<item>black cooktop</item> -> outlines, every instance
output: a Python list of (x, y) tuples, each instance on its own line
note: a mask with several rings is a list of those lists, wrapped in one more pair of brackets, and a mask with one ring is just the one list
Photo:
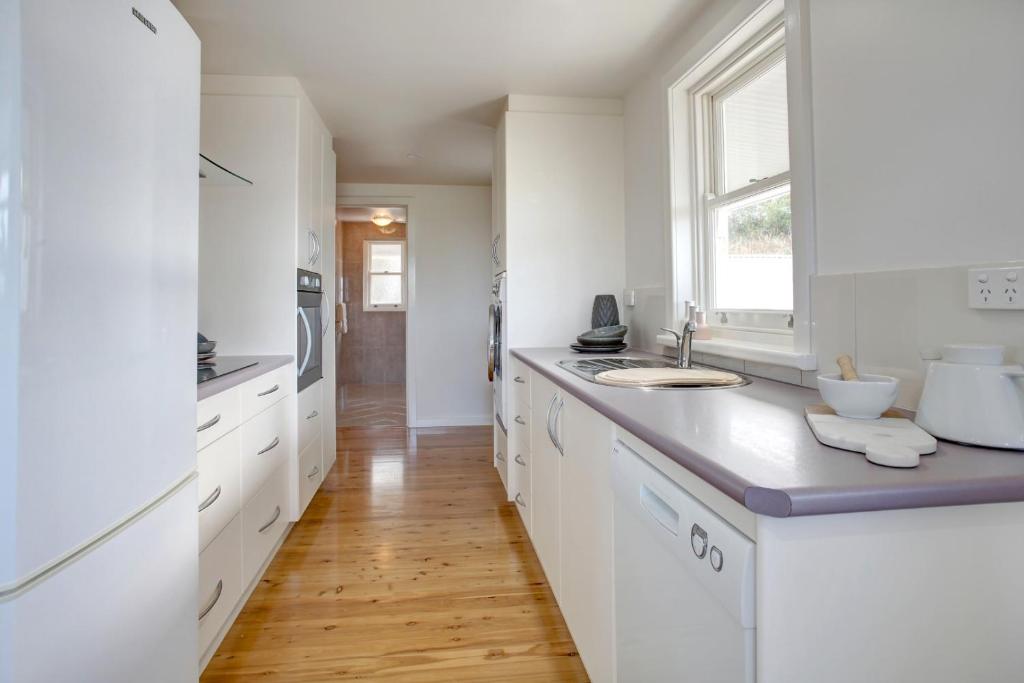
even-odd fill
[(258, 361), (240, 358), (231, 358), (229, 357), (222, 360), (217, 358), (211, 360), (211, 367), (199, 367), (197, 373), (197, 384), (199, 384), (250, 367), (257, 365)]

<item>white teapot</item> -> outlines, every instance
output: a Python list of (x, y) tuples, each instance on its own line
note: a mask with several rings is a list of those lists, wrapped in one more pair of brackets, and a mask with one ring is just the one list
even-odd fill
[(932, 362), (929, 367), (915, 422), (935, 437), (973, 445), (1024, 450), (1024, 366), (1004, 364), (1005, 347), (991, 345), (945, 345), (941, 360)]

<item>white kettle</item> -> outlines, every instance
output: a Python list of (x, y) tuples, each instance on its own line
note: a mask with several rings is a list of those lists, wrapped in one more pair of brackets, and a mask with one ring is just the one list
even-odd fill
[(1024, 366), (1004, 364), (1005, 347), (999, 346), (965, 345), (948, 345), (943, 347), (942, 360), (930, 363), (915, 422), (932, 435), (941, 439), (982, 446), (1024, 450)]

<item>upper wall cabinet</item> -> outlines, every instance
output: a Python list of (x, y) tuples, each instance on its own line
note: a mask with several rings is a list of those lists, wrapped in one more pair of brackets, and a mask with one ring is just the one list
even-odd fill
[(325, 180), (329, 177), (326, 168), (329, 159), (333, 164), (333, 154), (330, 135), (312, 107), (302, 106), (299, 119), (298, 186), (298, 199), (296, 229), (296, 254), (298, 267), (324, 274), (323, 265), (329, 256), (325, 256), (326, 228), (322, 209), (328, 190), (333, 197), (333, 188), (325, 188)]

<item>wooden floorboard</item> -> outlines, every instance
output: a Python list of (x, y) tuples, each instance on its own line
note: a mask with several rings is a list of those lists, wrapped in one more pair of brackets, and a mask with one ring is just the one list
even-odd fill
[(503, 489), (491, 464), (491, 428), (422, 429), (345, 427), (338, 430), (338, 461), (300, 521), (296, 524), (202, 676), (202, 681), (332, 681), (365, 680), (421, 682), (587, 681), (587, 676), (514, 506), (504, 501)]

